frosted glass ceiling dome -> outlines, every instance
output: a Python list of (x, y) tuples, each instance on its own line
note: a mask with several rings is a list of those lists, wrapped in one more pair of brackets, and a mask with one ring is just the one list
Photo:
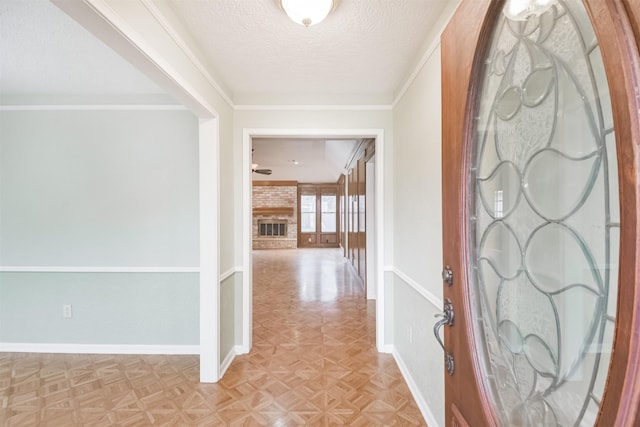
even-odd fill
[(337, 0), (280, 0), (280, 6), (293, 21), (301, 25), (308, 27), (319, 23), (325, 19), (334, 8)]

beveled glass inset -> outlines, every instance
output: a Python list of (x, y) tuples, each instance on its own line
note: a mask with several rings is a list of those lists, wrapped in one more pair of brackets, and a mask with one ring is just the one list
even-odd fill
[(599, 49), (586, 10), (580, 0), (553, 0), (550, 8), (523, 21), (512, 21), (502, 14), (496, 21), (481, 78), (481, 91), (477, 104), (470, 188), (472, 192), (470, 210), (471, 289), (479, 348), (486, 349), (480, 358), (502, 425), (509, 426), (589, 426), (595, 421), (606, 378), (615, 327), (619, 233), (619, 208), (615, 138), (608, 87)]

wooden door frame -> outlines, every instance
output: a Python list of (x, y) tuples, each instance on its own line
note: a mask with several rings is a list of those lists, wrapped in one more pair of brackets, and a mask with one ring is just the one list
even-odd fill
[[(476, 342), (473, 338), (474, 329), (469, 292), (469, 256), (466, 237), (469, 229), (469, 185), (467, 172), (471, 164), (474, 103), (479, 92), (480, 70), (484, 65), (484, 55), (489, 45), (493, 22), (501, 10), (504, 1), (480, 0), (463, 0), (442, 36), (442, 122), (443, 126), (442, 155), (443, 173), (443, 265), (449, 265), (454, 273), (454, 286), (443, 288), (443, 298), (451, 300), (456, 308), (455, 326), (445, 328), (446, 350), (454, 354), (457, 370), (453, 376), (445, 375), (445, 413), (447, 426), (464, 425), (464, 421), (453, 413), (457, 411), (476, 424), (482, 420), (489, 425), (498, 425), (498, 418), (494, 412), (485, 378), (481, 374), (481, 363)], [(616, 140), (621, 208), (619, 284), (617, 319), (629, 319), (624, 322), (617, 321), (611, 363), (615, 368), (609, 373), (597, 422), (599, 426), (631, 426), (640, 423), (640, 266), (638, 260), (640, 244), (640, 89), (640, 61), (638, 47), (640, 43), (640, 2), (636, 0), (584, 0), (600, 45), (610, 89)], [(472, 372), (460, 371), (471, 366)]]
[[(377, 195), (376, 202), (376, 220), (375, 233), (379, 237), (376, 242), (376, 287), (377, 293), (376, 316), (376, 347), (379, 352), (391, 353), (393, 347), (388, 344), (388, 339), (386, 323), (386, 300), (387, 290), (384, 279), (385, 239), (385, 218), (384, 214), (385, 202), (385, 134), (382, 128), (264, 128), (242, 128), (242, 150), (241, 165), (251, 165), (251, 142), (253, 137), (286, 137), (345, 138), (372, 138), (375, 142), (375, 149), (377, 153), (377, 170), (375, 186)], [(250, 168), (246, 168), (242, 174), (242, 275), (242, 344), (239, 348), (241, 352), (248, 353), (252, 345), (252, 250), (252, 231), (251, 194), (252, 180)]]

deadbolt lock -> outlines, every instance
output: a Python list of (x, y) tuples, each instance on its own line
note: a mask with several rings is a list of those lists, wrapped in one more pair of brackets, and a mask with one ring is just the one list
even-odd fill
[(443, 281), (448, 285), (446, 286), (452, 286), (453, 282), (453, 271), (452, 271), (450, 266), (446, 265), (443, 270), (442, 273), (442, 277)]

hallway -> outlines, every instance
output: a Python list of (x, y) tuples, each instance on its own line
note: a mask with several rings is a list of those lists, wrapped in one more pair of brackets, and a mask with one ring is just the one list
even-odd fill
[[(254, 344), (250, 356), (237, 358), (222, 382), (231, 381), (234, 376), (242, 378), (248, 373), (254, 373), (256, 386), (270, 393), (261, 395), (266, 404), (261, 415), (271, 419), (270, 425), (423, 425), (422, 417), (392, 356), (378, 353), (375, 347), (375, 301), (365, 299), (362, 287), (355, 275), (351, 272), (339, 249), (299, 249), (293, 250), (254, 251)], [(267, 415), (270, 405), (272, 413)]]
[(254, 251), (254, 343), (250, 354), (237, 357), (219, 384), (198, 384), (198, 356), (160, 356), (32, 354), (0, 353), (0, 426), (136, 425), (172, 425), (315, 426), (348, 425), (363, 426), (424, 425), (421, 415), (391, 355), (377, 353), (375, 346), (375, 302), (365, 300), (363, 290), (338, 250), (328, 249)]

